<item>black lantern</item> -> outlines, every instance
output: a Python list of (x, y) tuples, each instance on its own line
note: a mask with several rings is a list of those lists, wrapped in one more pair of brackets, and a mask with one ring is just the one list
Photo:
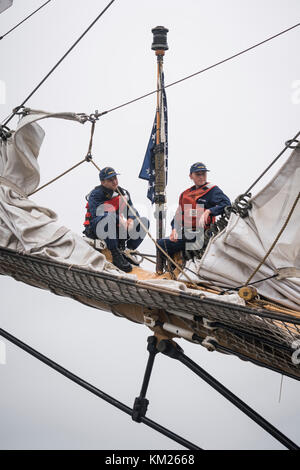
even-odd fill
[(161, 50), (168, 50), (167, 37), (168, 29), (162, 26), (158, 26), (152, 29), (153, 37), (152, 50), (156, 50), (154, 51)]

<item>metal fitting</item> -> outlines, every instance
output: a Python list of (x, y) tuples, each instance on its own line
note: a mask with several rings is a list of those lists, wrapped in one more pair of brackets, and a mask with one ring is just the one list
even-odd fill
[(216, 338), (212, 336), (207, 336), (202, 342), (201, 344), (209, 351), (211, 352), (216, 350), (216, 344), (218, 344), (218, 342)]

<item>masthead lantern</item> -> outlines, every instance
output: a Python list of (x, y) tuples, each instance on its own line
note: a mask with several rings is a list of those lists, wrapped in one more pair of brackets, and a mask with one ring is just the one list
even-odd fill
[(153, 37), (152, 50), (159, 51), (157, 50), (164, 51), (168, 50), (167, 37), (168, 29), (162, 26), (158, 26), (152, 29)]

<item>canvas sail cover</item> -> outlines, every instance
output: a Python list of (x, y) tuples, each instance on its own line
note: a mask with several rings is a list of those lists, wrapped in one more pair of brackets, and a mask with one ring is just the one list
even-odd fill
[(42, 119), (49, 118), (67, 119), (77, 122), (83, 122), (82, 115), (71, 113), (52, 114), (41, 111), (29, 111), (28, 115), (21, 119), (15, 132), (6, 139), (0, 139), (0, 246), (28, 254), (37, 255), (56, 261), (78, 266), (95, 271), (107, 270), (117, 274), (121, 272), (107, 262), (105, 257), (87, 244), (80, 236), (58, 223), (56, 213), (50, 209), (40, 206), (27, 197), (39, 186), (40, 176), (39, 164), (37, 159), (44, 137), (44, 131), (37, 122)]
[[(234, 287), (243, 285), (248, 279), (268, 251), (286, 221), (300, 190), (300, 145), (299, 143), (286, 162), (268, 184), (255, 196), (251, 200), (252, 208), (249, 212), (249, 216), (244, 219), (232, 213), (228, 225), (221, 233), (211, 240), (201, 260), (190, 262), (188, 267), (198, 273), (200, 277), (221, 286)], [(300, 268), (300, 202), (298, 202), (286, 227), (273, 250), (252, 280), (252, 282), (271, 276), (283, 268)], [(291, 277), (284, 279), (273, 278), (255, 285), (259, 293), (288, 307), (299, 309), (300, 305), (300, 277)], [(196, 281), (197, 277), (186, 271)]]

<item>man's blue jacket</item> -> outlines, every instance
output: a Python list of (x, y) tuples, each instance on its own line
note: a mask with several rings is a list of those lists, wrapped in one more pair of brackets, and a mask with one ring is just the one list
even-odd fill
[[(97, 215), (97, 208), (99, 214), (99, 210), (101, 205), (105, 203), (109, 204), (110, 200), (120, 195), (112, 190), (108, 189), (101, 185), (99, 185), (92, 190), (86, 197), (88, 201), (90, 216), (90, 225), (88, 225), (84, 232), (88, 237), (93, 238), (97, 238), (96, 233), (96, 227), (99, 221), (106, 217), (111, 212), (105, 211), (104, 205), (102, 210), (100, 210), (101, 215), (99, 215)], [(137, 211), (134, 207), (129, 193), (126, 189), (119, 187), (120, 192), (122, 193), (127, 200), (129, 206), (133, 208), (137, 215), (139, 215)], [(137, 219), (126, 206), (122, 212), (125, 217), (129, 219)], [(117, 224), (119, 220), (119, 209), (115, 212)]]

